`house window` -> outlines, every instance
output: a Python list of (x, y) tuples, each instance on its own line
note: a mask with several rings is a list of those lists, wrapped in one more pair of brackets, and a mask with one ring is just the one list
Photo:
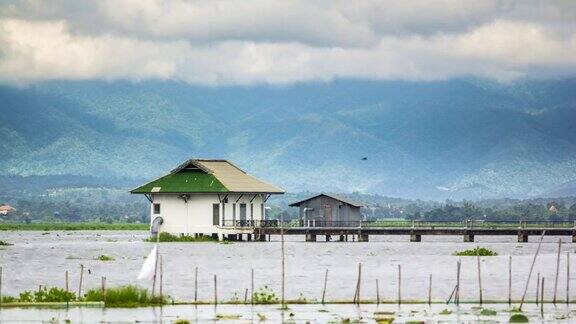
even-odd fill
[(220, 204), (213, 204), (213, 225), (219, 225), (220, 215)]
[(161, 212), (160, 204), (158, 203), (154, 203), (153, 206), (153, 213), (156, 214), (160, 214)]

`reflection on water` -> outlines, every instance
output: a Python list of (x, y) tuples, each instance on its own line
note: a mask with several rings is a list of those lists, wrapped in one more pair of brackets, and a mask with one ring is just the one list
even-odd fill
[[(0, 313), (0, 323), (20, 323), (24, 321), (58, 321), (62, 323), (68, 320), (74, 323), (125, 322), (172, 323), (180, 318), (193, 322), (212, 322), (219, 319), (228, 322), (248, 323), (265, 321), (272, 323), (288, 322), (303, 323), (307, 322), (316, 323), (342, 323), (349, 319), (351, 323), (360, 320), (367, 323), (373, 323), (380, 319), (389, 319), (394, 318), (394, 323), (404, 323), (414, 321), (468, 323), (481, 322), (485, 323), (496, 322), (507, 323), (511, 314), (507, 306), (501, 304), (495, 305), (484, 305), (485, 309), (496, 311), (496, 315), (482, 315), (480, 308), (467, 305), (456, 306), (452, 305), (434, 305), (430, 307), (426, 305), (365, 305), (357, 306), (349, 304), (335, 305), (290, 305), (288, 310), (280, 311), (277, 306), (241, 306), (237, 305), (201, 306), (180, 305), (155, 308), (117, 309), (81, 308), (59, 309), (3, 309)], [(524, 310), (523, 314), (529, 317), (531, 321), (537, 321), (561, 323), (569, 323), (575, 318), (568, 307), (546, 305), (544, 316), (541, 316), (539, 308), (534, 305), (528, 305)]]
[[(402, 236), (372, 237), (369, 243), (335, 242), (304, 242), (303, 237), (289, 237), (286, 245), (287, 257), (287, 299), (319, 300), (321, 296), (325, 269), (330, 268), (326, 296), (326, 300), (351, 300), (354, 295), (358, 263), (362, 261), (362, 299), (376, 299), (375, 280), (379, 278), (381, 299), (394, 301), (397, 293), (397, 265), (402, 263), (402, 295), (404, 299), (425, 300), (427, 295), (429, 273), (433, 275), (432, 295), (434, 300), (441, 301), (447, 299), (455, 285), (456, 263), (458, 257), (452, 256), (453, 251), (482, 246), (498, 252), (499, 256), (482, 258), (484, 300), (506, 300), (508, 293), (508, 256), (513, 255), (513, 299), (520, 299), (538, 237), (530, 237), (531, 243), (516, 243), (516, 237), (476, 237), (476, 243), (463, 243), (460, 236), (446, 237), (424, 236), (421, 243), (412, 243)], [(0, 239), (15, 244), (0, 250), (0, 263), (4, 269), (3, 295), (16, 295), (25, 289), (36, 289), (39, 285), (64, 286), (65, 270), (70, 271), (70, 287), (78, 287), (79, 265), (83, 264), (87, 270), (84, 275), (85, 288), (99, 287), (102, 276), (107, 276), (107, 286), (135, 284), (139, 269), (152, 244), (143, 242), (148, 233), (128, 231), (80, 231), (76, 232), (0, 232)], [(194, 266), (199, 268), (199, 300), (213, 299), (213, 275), (218, 274), (218, 292), (220, 300), (229, 300), (239, 295), (243, 299), (245, 289), (250, 286), (250, 269), (254, 267), (256, 288), (266, 285), (278, 293), (280, 289), (280, 243), (274, 242), (242, 242), (231, 244), (203, 243), (161, 243), (160, 249), (164, 262), (164, 292), (177, 300), (192, 300), (194, 296)], [(547, 236), (536, 264), (533, 279), (526, 298), (533, 301), (536, 291), (536, 272), (546, 278), (546, 299), (552, 298), (556, 265), (557, 238)], [(477, 299), (478, 293), (476, 262), (475, 257), (462, 257), (461, 300)], [(560, 300), (565, 298), (566, 274), (566, 252), (574, 252), (570, 237), (562, 237), (564, 242), (558, 287)], [(113, 256), (115, 261), (105, 262), (93, 259), (102, 254)], [(144, 286), (150, 283), (139, 283)]]

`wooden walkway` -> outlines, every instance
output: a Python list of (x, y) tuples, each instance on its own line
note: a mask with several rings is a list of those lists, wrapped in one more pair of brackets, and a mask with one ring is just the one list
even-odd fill
[[(304, 235), (307, 241), (316, 241), (318, 237), (324, 236), (326, 241), (336, 240), (339, 241), (353, 241), (368, 242), (370, 236), (379, 235), (399, 235), (410, 236), (410, 242), (420, 242), (422, 237), (426, 235), (459, 236), (463, 236), (464, 242), (473, 242), (475, 236), (517, 236), (519, 242), (528, 242), (528, 236), (540, 236), (544, 230), (546, 236), (572, 236), (572, 242), (576, 242), (576, 228), (562, 228), (552, 227), (548, 228), (544, 227), (540, 228), (468, 228), (448, 227), (444, 228), (438, 227), (431, 228), (413, 227), (377, 227), (355, 228), (349, 227), (345, 228), (341, 227), (290, 227), (284, 229), (284, 235)], [(254, 229), (255, 240), (266, 240), (266, 236), (275, 235), (281, 235), (281, 227), (264, 227)]]

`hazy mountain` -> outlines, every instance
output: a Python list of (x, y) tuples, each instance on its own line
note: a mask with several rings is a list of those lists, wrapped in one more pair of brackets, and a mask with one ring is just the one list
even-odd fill
[(475, 79), (461, 79), (442, 82), (337, 81), (330, 83), (306, 83), (283, 87), (260, 86), (244, 87), (201, 87), (172, 82), (49, 82), (22, 88), (0, 87), (0, 175), (76, 175), (115, 182), (137, 182), (162, 174), (183, 160), (192, 156), (229, 158), (251, 173), (262, 177), (290, 191), (361, 191), (400, 197), (441, 199), (536, 196), (553, 191), (576, 178), (576, 80), (528, 81), (507, 84)]

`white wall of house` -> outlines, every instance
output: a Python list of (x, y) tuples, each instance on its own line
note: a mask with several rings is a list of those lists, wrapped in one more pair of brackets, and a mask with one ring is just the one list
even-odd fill
[[(246, 209), (246, 220), (263, 220), (263, 215), (264, 207), (262, 195), (246, 194), (242, 195), (238, 194), (228, 194), (228, 203), (220, 203), (219, 198), (217, 194), (190, 194), (190, 198), (186, 202), (176, 194), (153, 194), (150, 207), (151, 221), (159, 216), (163, 218), (164, 222), (160, 230), (164, 232), (175, 234), (185, 234), (189, 235), (198, 233), (207, 234), (215, 233), (224, 234), (244, 233), (247, 229), (232, 229), (233, 220), (240, 220), (241, 216), (241, 205), (245, 203)], [(219, 220), (217, 225), (214, 225), (213, 214), (213, 204), (219, 204)], [(160, 204), (160, 213), (156, 214), (154, 210), (154, 204)], [(220, 199), (226, 195), (220, 194)]]

